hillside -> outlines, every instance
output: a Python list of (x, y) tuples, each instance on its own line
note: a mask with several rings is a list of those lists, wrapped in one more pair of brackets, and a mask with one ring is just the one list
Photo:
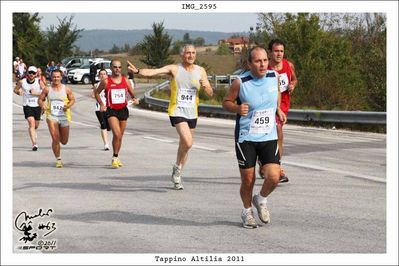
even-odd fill
[[(85, 30), (80, 33), (80, 38), (74, 43), (83, 51), (88, 51), (96, 49), (103, 50), (110, 50), (114, 44), (120, 47), (128, 43), (131, 47), (141, 41), (144, 37), (146, 35), (152, 34), (152, 30), (102, 30)], [(172, 42), (178, 40), (182, 40), (185, 33), (189, 33), (191, 40), (200, 37), (205, 38), (205, 43), (214, 45), (217, 44), (218, 40), (228, 38), (234, 34), (238, 34), (233, 32), (231, 33), (221, 32), (199, 31), (178, 30), (170, 29), (165, 30), (172, 38)], [(244, 36), (248, 35), (248, 33), (237, 33)]]

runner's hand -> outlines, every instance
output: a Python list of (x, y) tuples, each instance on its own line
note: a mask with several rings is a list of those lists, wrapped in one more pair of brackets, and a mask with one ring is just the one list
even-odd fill
[(244, 104), (239, 105), (239, 109), (238, 113), (243, 116), (246, 116), (248, 113), (249, 109), (249, 105), (246, 103), (242, 103)]

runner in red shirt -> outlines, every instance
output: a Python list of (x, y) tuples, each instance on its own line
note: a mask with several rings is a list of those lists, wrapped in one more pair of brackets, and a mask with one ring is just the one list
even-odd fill
[[(135, 105), (139, 104), (139, 100), (135, 96), (130, 82), (128, 82), (126, 77), (122, 75), (122, 66), (120, 60), (111, 60), (111, 67), (112, 75), (102, 81), (95, 92), (96, 101), (100, 104), (100, 111), (105, 112), (113, 134), (113, 138), (112, 143), (113, 149), (112, 168), (118, 168), (122, 166), (122, 164), (118, 156), (121, 147), (122, 139), (127, 123), (127, 119), (129, 116), (129, 112), (127, 108), (127, 94), (129, 93)], [(104, 104), (101, 99), (100, 94), (102, 90), (105, 90), (106, 106)]]
[[(278, 39), (274, 39), (269, 42), (268, 49), (270, 58), (269, 65), (269, 69), (277, 71), (280, 75), (280, 81), (281, 101), (280, 108), (286, 115), (288, 118), (288, 113), (290, 106), (290, 96), (293, 92), (296, 86), (298, 81), (295, 73), (295, 69), (293, 64), (286, 59), (284, 59), (284, 54), (285, 44), (282, 40)], [(281, 162), (283, 151), (283, 124), (276, 118), (277, 122), (278, 141), (279, 149), (280, 165), (282, 165)], [(288, 178), (285, 173), (281, 166), (280, 182), (288, 182)]]

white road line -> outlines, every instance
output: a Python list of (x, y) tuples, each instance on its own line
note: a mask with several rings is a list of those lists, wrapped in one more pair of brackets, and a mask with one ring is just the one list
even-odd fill
[(386, 179), (385, 178), (377, 177), (366, 175), (355, 173), (348, 171), (344, 171), (337, 169), (330, 168), (300, 163), (285, 161), (284, 162), (285, 165), (290, 165), (300, 167), (308, 168), (312, 169), (325, 171), (332, 172), (349, 176), (357, 177), (360, 178), (377, 182), (382, 183), (386, 183)]
[(195, 148), (208, 151), (215, 151), (218, 149), (209, 148), (207, 147), (194, 144), (193, 147), (194, 148)]
[[(146, 136), (142, 138), (147, 139), (163, 142), (168, 143), (172, 143), (176, 142), (174, 140), (164, 139), (159, 138), (150, 136)], [(209, 151), (215, 151), (218, 149), (211, 148), (204, 146), (194, 144), (193, 147), (193, 148)]]
[(71, 121), (71, 123), (80, 125), (88, 127), (97, 128), (99, 127), (97, 126), (96, 126), (85, 123), (75, 121)]
[(157, 141), (169, 143), (173, 143), (174, 142), (173, 140), (163, 139), (158, 138), (149, 136), (145, 136), (144, 139), (156, 140)]

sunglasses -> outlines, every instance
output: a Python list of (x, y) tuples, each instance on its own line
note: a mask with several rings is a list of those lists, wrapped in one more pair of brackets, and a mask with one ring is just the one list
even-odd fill
[(123, 67), (121, 66), (111, 66), (114, 68), (121, 69)]
[(30, 71), (29, 70), (28, 74), (36, 74), (36, 72)]

